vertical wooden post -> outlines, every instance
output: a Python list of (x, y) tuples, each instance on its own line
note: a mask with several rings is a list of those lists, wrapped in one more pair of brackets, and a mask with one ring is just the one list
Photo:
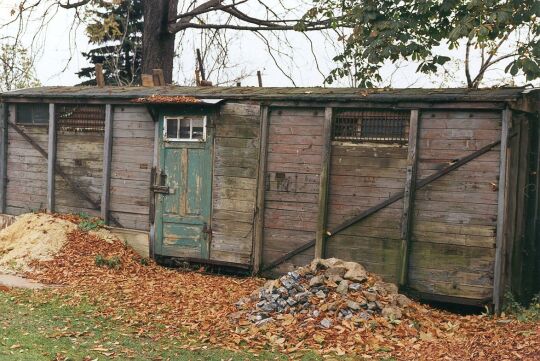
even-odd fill
[(55, 108), (55, 104), (51, 103), (49, 106), (49, 122), (48, 145), (48, 162), (47, 185), (47, 212), (54, 212), (55, 208), (55, 178), (56, 156), (56, 129)]
[(98, 87), (104, 87), (105, 85), (105, 81), (103, 71), (103, 64), (99, 63), (95, 64), (96, 83)]
[(261, 116), (260, 139), (259, 160), (257, 184), (256, 212), (255, 227), (255, 236), (253, 248), (253, 273), (257, 274), (261, 271), (264, 231), (264, 216), (265, 202), (266, 176), (268, 141), (269, 123), (269, 110), (268, 106), (261, 106)]
[(154, 69), (152, 70), (153, 82), (155, 86), (165, 86), (164, 74), (162, 69)]
[(502, 307), (504, 288), (503, 275), (503, 271), (505, 240), (506, 197), (507, 169), (507, 152), (508, 138), (512, 113), (508, 106), (502, 111), (502, 124), (500, 158), (499, 181), (498, 188), (497, 211), (496, 242), (496, 246), (494, 272), (494, 279), (493, 294), (494, 310), (496, 314), (500, 314)]
[(7, 175), (7, 154), (8, 132), (7, 123), (8, 125), (8, 104), (4, 103), (0, 103), (0, 168), (0, 213), (6, 213), (6, 204), (7, 206), (6, 197)]
[(329, 173), (331, 154), (332, 121), (333, 117), (332, 108), (328, 106), (325, 110), (325, 116), (323, 126), (323, 137), (322, 164), (320, 177), (318, 210), (317, 227), (315, 243), (315, 258), (321, 258), (325, 257), (325, 252), (326, 230), (328, 211), (328, 199), (329, 177)]
[(111, 104), (106, 104), (105, 113), (105, 128), (104, 137), (103, 160), (102, 186), (101, 207), (101, 216), (105, 223), (109, 225), (110, 217), (109, 213), (110, 205), (110, 194), (111, 172), (113, 137), (113, 109)]
[(399, 285), (402, 287), (406, 285), (408, 277), (408, 272), (411, 232), (413, 215), (417, 167), (419, 123), (419, 109), (412, 109), (410, 116), (408, 150), (406, 177), (404, 195), (402, 221), (401, 243), (400, 256)]
[(258, 86), (261, 87), (263, 87), (262, 76), (262, 75), (261, 71), (257, 71)]

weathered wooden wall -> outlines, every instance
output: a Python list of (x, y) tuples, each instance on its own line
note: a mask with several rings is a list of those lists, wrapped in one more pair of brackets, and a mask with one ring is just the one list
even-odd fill
[[(369, 144), (356, 145), (336, 142), (332, 145), (329, 192), (328, 221), (329, 228), (334, 227), (367, 209), (378, 204), (404, 188), (407, 157), (407, 147)], [(387, 281), (397, 282), (400, 256), (401, 216), (403, 209), (403, 200), (393, 204), (332, 237), (327, 243), (327, 257), (335, 257), (360, 262), (369, 270), (383, 276)]]
[[(429, 293), (477, 299), (486, 299), (492, 296), (497, 210), (497, 191), (500, 156), (500, 147), (496, 147), (487, 153), (416, 192), (415, 200), (409, 275), (409, 286), (418, 291)], [(418, 178), (424, 178), (458, 158), (463, 157), (488, 144), (501, 139), (501, 111), (464, 111), (422, 111), (420, 124)]]
[[(7, 201), (6, 213), (16, 215), (32, 211), (46, 208), (47, 202), (47, 160), (37, 151), (20, 135), (11, 127), (8, 127), (7, 187), (6, 188)], [(46, 126), (32, 126), (22, 127), (26, 134), (33, 138), (46, 152), (48, 145), (48, 127)], [(11, 122), (15, 123), (15, 106), (11, 105), (9, 108), (9, 117)]]
[[(485, 154), (430, 184), (416, 193), (413, 200), (413, 216), (408, 279), (408, 286), (416, 291), (441, 295), (481, 300), (490, 298), (492, 294), (498, 181), (500, 150), (496, 147)], [(322, 111), (302, 109), (274, 109), (270, 116), (270, 123), (264, 224), (263, 263), (268, 262), (304, 244), (314, 238), (319, 210), (317, 206), (322, 147)], [(408, 147), (399, 145), (334, 143), (331, 148), (331, 158), (327, 230), (332, 228), (404, 190), (405, 185)], [(500, 139), (501, 123), (501, 111), (471, 111), (459, 110), (420, 111), (420, 129), (418, 141), (418, 169), (417, 180), (428, 176), (483, 147)], [(389, 281), (397, 282), (400, 272), (403, 202), (399, 200), (391, 205), (331, 237), (326, 246), (325, 257), (337, 257), (363, 263), (368, 270), (379, 274)], [(313, 256), (311, 248), (276, 271), (283, 271), (297, 264), (308, 262)]]
[(232, 103), (227, 103), (221, 107), (220, 114), (214, 119), (215, 131), (213, 186), (212, 237), (210, 252), (210, 259), (215, 260), (250, 265), (251, 259), (256, 191), (259, 147), (260, 111), (259, 105)]
[[(299, 108), (278, 108), (270, 110), (269, 121), (268, 146), (266, 180), (263, 243), (263, 266), (290, 251), (315, 238), (317, 227), (319, 187), (322, 158), (324, 108), (317, 109)], [(283, 271), (311, 261), (314, 255), (313, 248), (298, 255), (282, 265), (274, 271)]]
[[(83, 190), (94, 200), (98, 201), (101, 194), (103, 162), (103, 134), (99, 133), (89, 133), (61, 130), (57, 130), (57, 154), (56, 159), (63, 172)], [(76, 213), (83, 212), (95, 216), (99, 216), (99, 210), (97, 210), (76, 191), (72, 189), (64, 179), (60, 175), (56, 174), (55, 189), (55, 211), (65, 213)]]
[(150, 186), (155, 132), (154, 128), (155, 124), (145, 106), (115, 106), (113, 116), (113, 139), (111, 173), (111, 214), (119, 220), (124, 227), (149, 231), (149, 220)]

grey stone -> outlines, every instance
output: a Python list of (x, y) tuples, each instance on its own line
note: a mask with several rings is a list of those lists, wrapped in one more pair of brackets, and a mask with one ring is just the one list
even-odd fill
[(291, 288), (289, 291), (289, 297), (294, 297), (298, 292), (295, 288)]
[(401, 319), (402, 317), (402, 313), (400, 309), (398, 307), (394, 306), (388, 306), (383, 308), (381, 313), (382, 315), (383, 316), (389, 320), (394, 320)]
[(404, 295), (400, 294), (395, 294), (397, 295), (393, 295), (393, 303), (394, 303), (398, 306), (403, 308), (405, 307), (409, 307), (412, 303), (412, 302), (409, 298)]
[(357, 291), (361, 289), (362, 287), (360, 283), (352, 283), (349, 285), (349, 289), (353, 291)]
[(274, 319), (272, 318), (266, 318), (259, 321), (255, 322), (255, 324), (257, 327), (261, 327), (269, 323), (274, 322)]
[(366, 320), (368, 320), (370, 317), (369, 313), (365, 312), (362, 312), (358, 315), (362, 318)]
[(343, 279), (343, 278), (337, 275), (331, 275), (333, 276), (329, 276), (328, 279), (333, 282), (337, 284), (339, 284)]
[(327, 277), (334, 276), (342, 277), (347, 273), (347, 269), (345, 267), (337, 266), (336, 266), (328, 268), (325, 272), (325, 274)]
[(310, 287), (314, 287), (322, 285), (324, 281), (324, 277), (322, 276), (316, 276), (310, 279), (309, 285)]
[(282, 285), (288, 290), (292, 289), (294, 286), (294, 282), (292, 278), (287, 276), (282, 276), (280, 280)]
[(332, 320), (331, 320), (327, 318), (323, 319), (320, 323), (320, 324), (322, 327), (327, 329), (331, 327), (332, 325)]
[(323, 299), (326, 298), (326, 293), (325, 293), (321, 290), (318, 291), (314, 294), (319, 298)]
[(308, 292), (303, 292), (295, 295), (294, 298), (297, 302), (301, 303), (305, 303), (308, 301), (311, 294)]
[(256, 314), (254, 318), (255, 321), (258, 321), (269, 318), (268, 314), (264, 313), (261, 312), (261, 313)]
[(278, 306), (278, 304), (274, 302), (267, 302), (262, 306), (261, 305), (260, 309), (265, 312), (272, 312), (276, 310)]
[(374, 302), (368, 302), (367, 305), (368, 310), (376, 310), (377, 308), (377, 304)]
[(347, 302), (347, 307), (350, 309), (355, 311), (360, 310), (361, 307), (359, 303), (350, 300), (348, 301)]
[(284, 287), (279, 287), (277, 290), (279, 294), (280, 295), (282, 296), (280, 297), (288, 297), (289, 294), (287, 289)]
[(365, 298), (366, 298), (368, 302), (375, 302), (377, 299), (377, 294), (374, 292), (367, 291), (363, 291), (362, 293)]
[(375, 283), (373, 287), (377, 292), (383, 296), (396, 294), (398, 293), (398, 287), (394, 284), (380, 281)]
[(346, 280), (342, 280), (338, 285), (337, 289), (336, 287), (336, 292), (343, 295), (347, 294), (349, 286), (349, 282)]
[(305, 288), (301, 285), (297, 283), (294, 285), (294, 289), (298, 292), (304, 292), (305, 290)]
[(286, 301), (283, 299), (278, 299), (277, 302), (278, 307), (283, 309), (284, 308), (288, 305)]
[(288, 273), (289, 276), (292, 277), (293, 280), (297, 281), (299, 280), (301, 276), (298, 272), (294, 271)]
[(314, 310), (312, 313), (313, 317), (317, 318), (320, 314), (320, 311), (318, 310)]
[(351, 268), (345, 273), (344, 278), (350, 280), (354, 282), (364, 282), (367, 278), (367, 273), (365, 269), (359, 264), (356, 264), (355, 266)]
[(287, 301), (286, 301), (289, 306), (293, 306), (297, 304), (297, 301), (292, 298), (288, 298)]

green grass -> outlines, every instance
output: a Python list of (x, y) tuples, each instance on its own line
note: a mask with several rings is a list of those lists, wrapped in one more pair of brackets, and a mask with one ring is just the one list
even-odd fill
[[(248, 353), (236, 353), (224, 350), (204, 348), (195, 351), (183, 350), (181, 338), (173, 339), (163, 338), (155, 340), (147, 336), (138, 335), (137, 329), (129, 327), (119, 321), (95, 316), (97, 309), (86, 302), (80, 303), (76, 306), (66, 306), (61, 297), (53, 295), (48, 291), (41, 291), (33, 293), (29, 291), (19, 291), (12, 293), (0, 293), (0, 360), (20, 361), (48, 360), (164, 360), (288, 360), (286, 356), (275, 353), (262, 353), (255, 355)], [(321, 359), (313, 354), (303, 356), (304, 361)]]

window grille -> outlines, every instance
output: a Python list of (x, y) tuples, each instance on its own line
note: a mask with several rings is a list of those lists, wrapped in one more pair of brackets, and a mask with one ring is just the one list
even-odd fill
[(103, 133), (105, 125), (105, 106), (101, 105), (91, 105), (86, 104), (82, 105), (56, 105), (56, 112), (57, 128), (61, 130), (80, 132)]
[(47, 125), (49, 118), (49, 104), (43, 103), (30, 103), (26, 104), (18, 104), (16, 107), (16, 122), (20, 124), (27, 125)]
[(408, 141), (408, 131), (410, 115), (410, 111), (364, 110), (340, 110), (335, 113), (333, 125), (333, 140), (357, 143), (367, 143), (372, 142), (376, 143), (399, 144), (406, 144)]

